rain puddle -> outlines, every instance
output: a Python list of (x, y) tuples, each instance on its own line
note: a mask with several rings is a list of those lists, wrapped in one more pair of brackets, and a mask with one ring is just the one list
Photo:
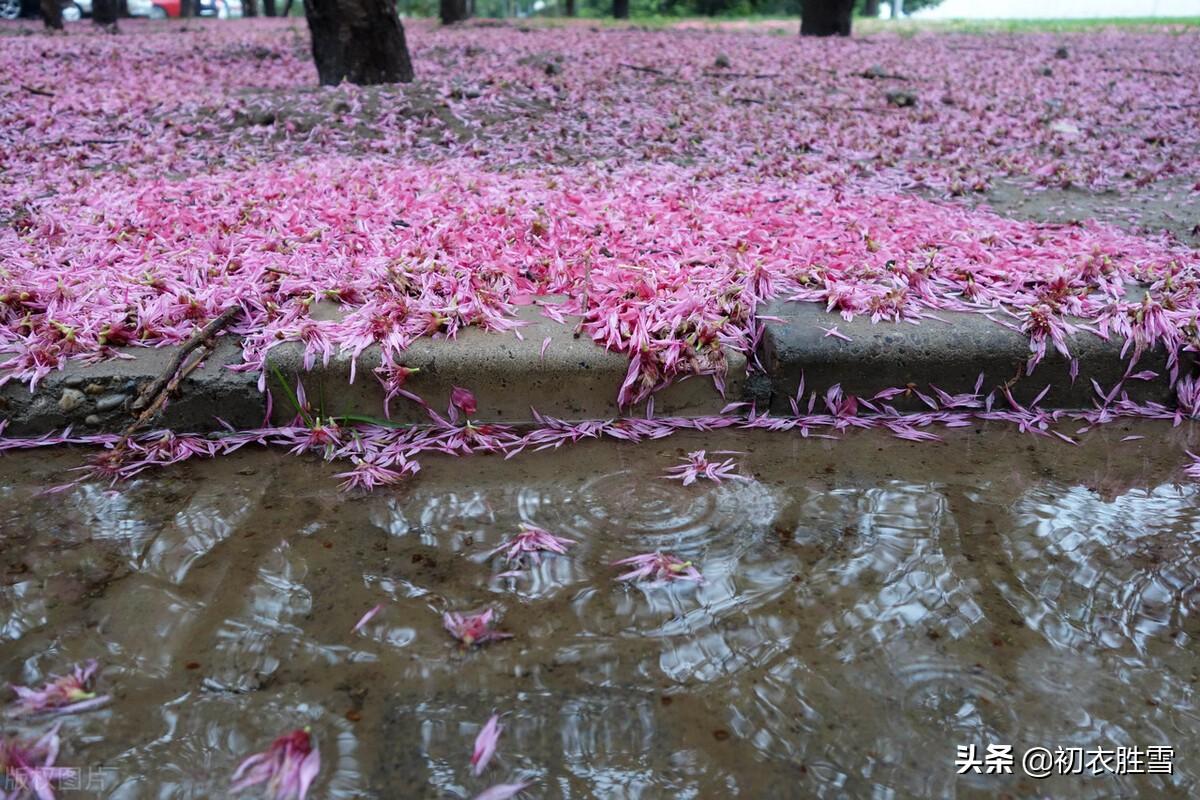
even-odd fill
[[(1195, 691), (1200, 675), (1200, 514), (1196, 487), (1179, 472), (1189, 431), (1145, 422), (1093, 432), (1081, 448), (992, 430), (950, 432), (946, 445), (912, 444), (868, 431), (835, 443), (777, 434), (688, 434), (637, 445), (598, 442), (513, 459), (425, 457), (420, 475), (391, 491), (339, 495), (331, 464), (269, 452), (248, 452), (147, 474), (119, 490), (87, 484), (54, 496), (36, 496), (82, 460), (80, 450), (16, 453), (0, 461), (0, 681), (34, 685), (89, 658), (99, 658), (108, 707), (64, 718), (62, 763), (87, 769), (91, 787), (61, 797), (218, 798), (239, 760), (288, 730), (309, 725), (323, 753), (315, 798), (471, 798), (493, 783), (530, 780), (529, 798), (904, 797), (1186, 797), (1196, 795), (1200, 730)], [(1142, 751), (1140, 765), (1036, 779), (1022, 773), (1022, 753), (1034, 748)], [(486, 554), (526, 522), (578, 541), (566, 556), (549, 556), (517, 578), (495, 577), (507, 566)], [(695, 562), (706, 582), (622, 585), (611, 561), (660, 548)], [(687, 450), (734, 450), (743, 480), (687, 486), (661, 477)], [(440, 613), (491, 608), (512, 639), (468, 650), (446, 635)], [(1012, 772), (957, 774), (958, 746), (1012, 745)], [(498, 755), (481, 779), (467, 769), (473, 740), (492, 712), (505, 714)], [(356, 634), (351, 630), (365, 611), (382, 601), (384, 609)], [(5, 729), (32, 735), (46, 725), (6, 720)]]

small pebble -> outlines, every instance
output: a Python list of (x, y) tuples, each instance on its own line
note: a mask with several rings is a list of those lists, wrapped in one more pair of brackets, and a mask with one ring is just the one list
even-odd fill
[(100, 412), (104, 412), (116, 409), (122, 406), (128, 398), (128, 395), (122, 394), (111, 394), (100, 398), (96, 403), (96, 409)]
[(94, 427), (101, 425), (101, 419), (97, 415), (93, 414), (87, 416), (84, 421), (87, 425)]
[(84, 392), (89, 395), (99, 395), (105, 393), (105, 387), (98, 383), (92, 383), (85, 386)]
[(63, 389), (63, 391), (58, 402), (59, 407), (63, 412), (68, 413), (73, 411), (86, 401), (86, 396), (79, 390), (72, 388)]

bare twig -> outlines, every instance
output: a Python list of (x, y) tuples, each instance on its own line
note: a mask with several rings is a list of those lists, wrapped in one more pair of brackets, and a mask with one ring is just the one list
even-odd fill
[(211, 350), (211, 340), (214, 335), (229, 325), (241, 311), (240, 306), (231, 306), (186, 341), (177, 352), (166, 370), (147, 387), (132, 404), (133, 410), (139, 410), (158, 403), (160, 396), (165, 399), (164, 389), (172, 380), (191, 352), (202, 345)]
[(708, 77), (722, 77), (748, 79), (764, 79), (780, 77), (780, 73), (743, 73), (720, 71), (705, 71), (703, 74)]
[(23, 84), (22, 83), (21, 88), (31, 94), (47, 97), (54, 97), (55, 93), (51, 91), (38, 88)]
[(652, 67), (642, 66), (625, 63), (620, 63), (620, 67), (642, 72), (659, 75), (664, 75), (665, 73), (661, 70)]
[(910, 77), (901, 74), (889, 73), (877, 68), (870, 68), (861, 72), (851, 73), (854, 77), (869, 79), (909, 81)]
[(187, 362), (182, 369), (169, 380), (163, 390), (156, 395), (153, 400), (125, 430), (115, 448), (117, 452), (123, 450), (131, 436), (147, 424), (162, 408), (168, 397), (176, 393), (181, 383), (207, 358), (210, 353), (209, 348), (205, 347), (198, 352), (191, 354), (195, 357)]
[(1119, 67), (1101, 69), (1105, 72), (1123, 72), (1138, 73), (1167, 76), (1172, 77), (1184, 77), (1184, 73), (1177, 71), (1147, 68)]

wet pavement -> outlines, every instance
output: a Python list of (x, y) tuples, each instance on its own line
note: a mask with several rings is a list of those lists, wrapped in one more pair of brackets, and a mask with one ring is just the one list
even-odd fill
[[(835, 443), (787, 434), (689, 434), (637, 445), (595, 443), (514, 458), (425, 458), (418, 476), (391, 491), (339, 494), (334, 464), (254, 450), (150, 473), (127, 486), (82, 485), (58, 495), (38, 495), (82, 461), (82, 450), (59, 449), (0, 458), (0, 682), (33, 684), (93, 656), (102, 663), (101, 689), (116, 696), (107, 708), (65, 718), (61, 763), (94, 769), (93, 788), (61, 797), (223, 798), (237, 761), (291, 728), (310, 725), (324, 756), (314, 798), (470, 798), (494, 782), (532, 780), (528, 798), (899, 797), (1189, 797), (1197, 794), (1200, 660), (1200, 512), (1197, 486), (1179, 471), (1198, 432), (1141, 422), (1095, 431), (1078, 448), (997, 429), (952, 431), (946, 444), (913, 444), (869, 431)], [(1035, 779), (1021, 774), (1020, 755), (1032, 748), (1173, 747), (1172, 774), (1083, 774)], [(578, 541), (566, 556), (549, 556), (517, 578), (495, 577), (508, 567), (486, 555), (524, 521)], [(657, 548), (694, 560), (706, 583), (623, 586), (611, 561)], [(690, 449), (735, 450), (745, 480), (684, 486), (659, 477)], [(489, 607), (513, 639), (467, 651), (442, 630), (440, 613)], [(1012, 774), (956, 774), (956, 747), (1012, 744), (1018, 759)], [(493, 711), (506, 714), (498, 756), (482, 779), (470, 777), (467, 761), (478, 729)], [(46, 723), (5, 720), (5, 730), (36, 734)], [(367, 609), (382, 601), (384, 609), (357, 634), (350, 630)]]

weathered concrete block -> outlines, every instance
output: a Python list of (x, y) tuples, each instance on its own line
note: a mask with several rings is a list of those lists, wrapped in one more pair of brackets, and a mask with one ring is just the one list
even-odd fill
[[(136, 418), (128, 408), (142, 387), (168, 369), (176, 348), (125, 348), (133, 358), (111, 360), (97, 364), (68, 363), (64, 370), (47, 375), (32, 394), (26, 384), (11, 382), (0, 388), (0, 418), (9, 420), (5, 434), (11, 436), (35, 436), (74, 425), (78, 432), (119, 432)], [(180, 393), (149, 426), (191, 432), (205, 432), (221, 428), (215, 417), (219, 416), (236, 427), (254, 427), (262, 424), (265, 414), (265, 396), (256, 389), (257, 375), (233, 372), (225, 367), (242, 362), (240, 343), (236, 339), (221, 337), (213, 354), (182, 384)]]
[[(794, 396), (803, 372), (807, 390), (822, 392), (837, 383), (849, 394), (868, 397), (885, 388), (914, 384), (924, 391), (931, 383), (952, 394), (971, 392), (981, 371), (985, 374), (984, 392), (1015, 379), (1010, 391), (1020, 403), (1032, 401), (1049, 383), (1052, 387), (1040, 404), (1049, 408), (1091, 408), (1096, 396), (1090, 379), (1109, 389), (1125, 374), (1126, 362), (1119, 357), (1123, 342), (1082, 332), (1069, 339), (1070, 352), (1079, 360), (1079, 375), (1072, 385), (1069, 373), (1070, 362), (1049, 346), (1045, 357), (1031, 375), (1024, 374), (1030, 353), (1027, 337), (977, 314), (966, 312), (938, 312), (946, 322), (929, 319), (918, 324), (873, 322), (866, 316), (848, 322), (817, 304), (776, 301), (763, 312), (785, 321), (767, 323), (760, 358), (772, 380), (772, 410), (777, 413), (790, 412), (788, 398)], [(1143, 354), (1137, 370), (1154, 370), (1164, 377), (1155, 381), (1127, 381), (1124, 387), (1132, 399), (1170, 402), (1174, 394), (1166, 382), (1165, 351)], [(825, 330), (834, 325), (852, 342), (826, 335)], [(897, 408), (926, 408), (919, 404), (895, 402)]]
[[(540, 315), (540, 309), (529, 307), (521, 315), (529, 324), (520, 329), (523, 340), (510, 333), (491, 333), (473, 328), (460, 331), (455, 339), (417, 339), (401, 357), (403, 365), (420, 371), (410, 376), (404, 388), (425, 399), (435, 411), (444, 415), (453, 385), (468, 388), (477, 396), (479, 421), (515, 424), (532, 422), (531, 407), (546, 415), (572, 420), (642, 414), (643, 409), (618, 409), (616, 398), (629, 366), (627, 356), (605, 350), (585, 335), (575, 337), (575, 318), (563, 325)], [(370, 347), (358, 357), (354, 383), (349, 383), (351, 363), (348, 357), (336, 356), (323, 365), (319, 359), (311, 371), (304, 371), (302, 344), (286, 343), (270, 349), (267, 360), (274, 397), (273, 421), (282, 425), (296, 414), (276, 386), (275, 369), (291, 380), (300, 379), (313, 406), (328, 415), (357, 414), (383, 418), (385, 391), (372, 372), (382, 361), (380, 348)], [(727, 402), (716, 390), (710, 377), (693, 377), (664, 390), (655, 399), (655, 413), (660, 416), (702, 416), (717, 413)], [(726, 379), (726, 397), (741, 399), (746, 371), (746, 357), (728, 350), (729, 373)], [(401, 423), (423, 423), (430, 418), (416, 403), (401, 397), (391, 403), (391, 420)], [(546, 336), (552, 339), (543, 356), (540, 352)]]

